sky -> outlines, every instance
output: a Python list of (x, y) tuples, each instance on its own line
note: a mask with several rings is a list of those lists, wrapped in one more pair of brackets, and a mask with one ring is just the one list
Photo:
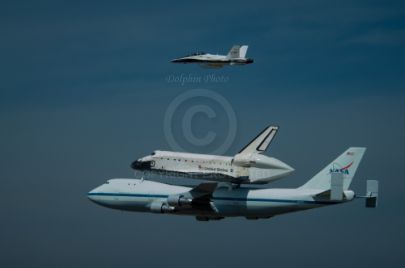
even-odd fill
[[(87, 266), (112, 267), (131, 265), (142, 267), (172, 266), (217, 267), (273, 266), (278, 267), (317, 266), (340, 267), (344, 265), (375, 267), (404, 265), (405, 232), (403, 162), (405, 123), (405, 5), (402, 1), (251, 1), (247, 2), (187, 1), (39, 1), (1, 1), (0, 6), (0, 222), (0, 267), (83, 267)], [(351, 188), (360, 194), (365, 193), (365, 179), (378, 179), (380, 183), (380, 199), (378, 209), (365, 209), (363, 199), (342, 205), (279, 216), (267, 220), (249, 221), (241, 217), (212, 222), (197, 222), (193, 217), (121, 212), (96, 206), (87, 199), (86, 193), (111, 178), (135, 176), (129, 165), (132, 161), (157, 149), (233, 155), (269, 124), (279, 125), (280, 129), (267, 153), (296, 168), (294, 174), (267, 187), (299, 187), (349, 146), (365, 146), (367, 150)], [(255, 59), (252, 65), (207, 69), (194, 65), (171, 64), (169, 60), (197, 51), (226, 54), (234, 44), (249, 44), (248, 57)]]

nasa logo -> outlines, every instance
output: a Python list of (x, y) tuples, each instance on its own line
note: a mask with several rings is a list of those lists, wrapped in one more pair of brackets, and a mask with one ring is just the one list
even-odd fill
[(347, 175), (349, 175), (349, 168), (352, 166), (353, 162), (351, 162), (351, 163), (347, 165), (342, 167), (341, 165), (337, 163), (333, 163), (331, 169), (330, 167), (329, 173), (341, 173)]

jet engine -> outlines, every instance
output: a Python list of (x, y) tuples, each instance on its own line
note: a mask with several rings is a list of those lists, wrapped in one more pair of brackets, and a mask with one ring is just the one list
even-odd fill
[(175, 209), (175, 208), (165, 203), (158, 201), (156, 202), (152, 202), (150, 206), (150, 208), (151, 212), (156, 213), (169, 213), (174, 211)]
[(174, 207), (181, 207), (190, 206), (192, 202), (192, 199), (188, 198), (187, 198), (183, 195), (170, 195), (169, 197), (168, 195), (167, 201), (168, 205)]

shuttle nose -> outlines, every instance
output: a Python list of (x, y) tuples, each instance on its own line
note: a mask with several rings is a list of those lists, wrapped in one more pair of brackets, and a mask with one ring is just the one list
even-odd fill
[(139, 169), (141, 165), (140, 161), (138, 160), (134, 161), (131, 163), (131, 168), (135, 170)]
[(133, 162), (132, 161), (131, 167), (132, 169), (137, 170), (145, 170), (150, 169), (152, 165), (152, 161), (145, 161), (137, 160)]

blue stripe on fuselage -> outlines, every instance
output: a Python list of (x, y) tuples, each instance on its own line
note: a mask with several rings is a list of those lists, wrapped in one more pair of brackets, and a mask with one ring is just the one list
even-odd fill
[[(232, 201), (257, 202), (269, 202), (286, 203), (309, 204), (336, 204), (341, 202), (329, 201), (320, 201), (302, 200), (280, 199), (258, 198), (248, 198), (228, 197), (211, 197), (212, 200)], [(168, 196), (169, 195), (152, 194), (120, 193), (88, 193), (88, 196), (115, 196), (134, 197), (157, 198), (167, 198)]]

